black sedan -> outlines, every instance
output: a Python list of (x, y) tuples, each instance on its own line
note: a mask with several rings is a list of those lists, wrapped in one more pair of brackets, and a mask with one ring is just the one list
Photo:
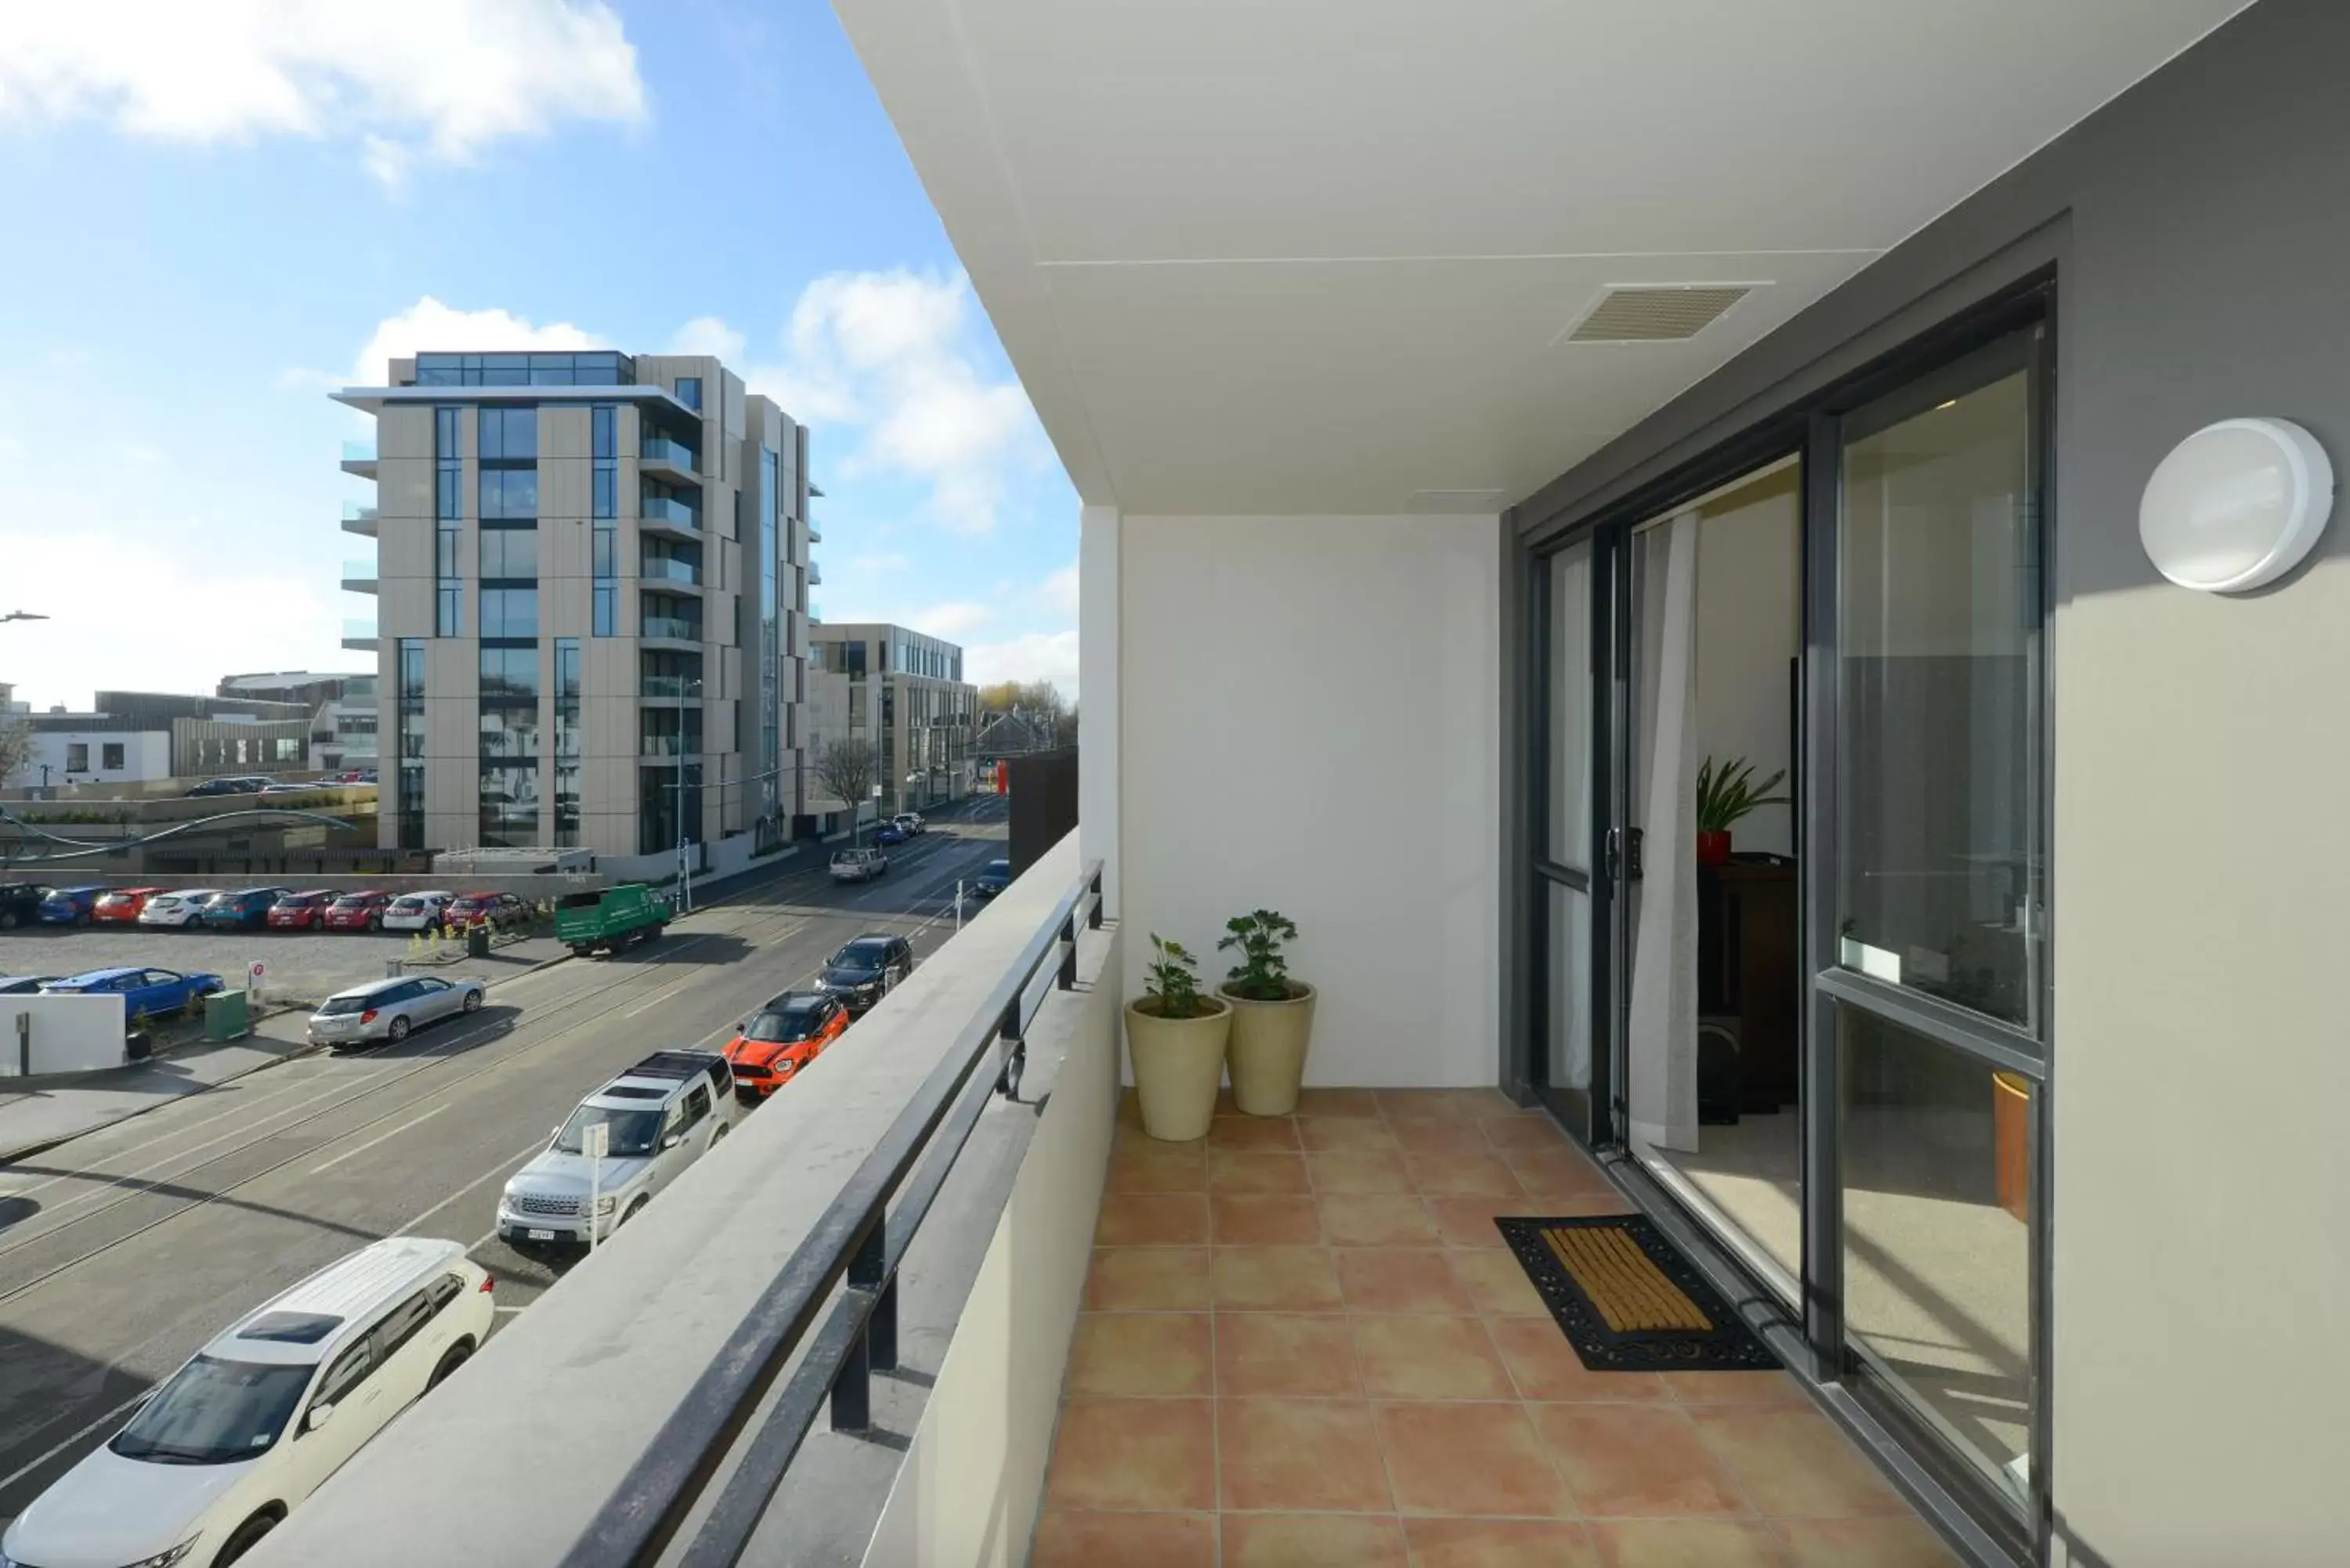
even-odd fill
[(1013, 878), (1009, 859), (996, 859), (986, 863), (971, 884), (969, 891), (973, 898), (984, 900), (993, 898), (1006, 888)]
[(856, 937), (831, 956), (818, 977), (821, 990), (838, 998), (853, 1013), (863, 1013), (910, 972), (914, 961), (910, 943), (904, 938), (876, 933)]

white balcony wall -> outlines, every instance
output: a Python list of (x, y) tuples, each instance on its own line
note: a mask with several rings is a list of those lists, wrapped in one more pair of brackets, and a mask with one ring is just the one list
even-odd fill
[[(1203, 980), (1220, 980), (1230, 961), (1212, 949), (1228, 917), (1268, 906), (1298, 923), (1292, 971), (1321, 990), (1308, 1084), (1466, 1086), (1497, 1082), (1499, 698), (1500, 522), (1492, 515), (1182, 517), (1128, 515), (1118, 524), (1118, 618), (1105, 628), (1087, 609), (1087, 671), (1097, 638), (1116, 638), (1119, 876), (1127, 996), (1139, 995), (1154, 931), (1200, 951)], [(1090, 747), (1097, 708), (1089, 685), (1086, 700)], [(1088, 515), (1088, 555), (1100, 524)]]

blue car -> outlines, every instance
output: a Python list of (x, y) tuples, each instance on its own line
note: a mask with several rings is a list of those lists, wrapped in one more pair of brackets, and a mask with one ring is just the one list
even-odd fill
[(896, 846), (905, 844), (910, 836), (906, 830), (892, 822), (882, 826), (876, 834), (875, 841), (881, 846)]
[(109, 889), (103, 885), (51, 888), (41, 901), (38, 911), (39, 921), (47, 924), (88, 925), (91, 922), (93, 908), (98, 898)]
[(198, 913), (196, 919), (208, 929), (260, 929), (266, 925), (269, 909), (293, 890), (281, 888), (249, 888), (215, 894)]
[(94, 971), (47, 982), (41, 990), (49, 994), (120, 994), (123, 998), (126, 1023), (144, 1015), (154, 1016), (182, 1012), (204, 996), (224, 989), (221, 976), (211, 973), (184, 973), (160, 969), (112, 968)]

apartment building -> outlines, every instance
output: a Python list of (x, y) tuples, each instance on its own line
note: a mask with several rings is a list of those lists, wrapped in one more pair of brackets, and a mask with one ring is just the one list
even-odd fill
[(386, 848), (585, 847), (616, 859), (671, 860), (687, 846), (701, 868), (725, 868), (787, 836), (801, 802), (799, 728), (810, 568), (806, 431), (712, 358), (597, 353), (426, 353), (390, 362), (384, 386), (344, 389), (336, 400), (375, 417), (378, 442), (346, 449), (344, 471), (376, 483), (376, 503), (346, 506), (344, 529), (377, 540), (377, 561), (345, 567), (344, 587), (379, 597), (380, 618), (345, 639), (378, 654)]
[(378, 762), (379, 696), (376, 673), (336, 674), (298, 670), (238, 674), (224, 677), (215, 689), (222, 698), (246, 697), (312, 705), (313, 711), (307, 764), (314, 771), (372, 770)]
[(305, 769), (312, 718), (307, 704), (247, 697), (99, 691), (88, 711), (52, 710), (19, 718), (33, 732), (33, 751), (23, 767), (0, 781), (0, 787), (16, 788), (142, 782), (246, 773), (296, 773)]
[(972, 784), (972, 744), (978, 725), (977, 688), (963, 680), (963, 651), (955, 644), (890, 624), (816, 624), (811, 628), (807, 675), (812, 684), (810, 753), (837, 737), (876, 744), (881, 814), (921, 809), (969, 794)]

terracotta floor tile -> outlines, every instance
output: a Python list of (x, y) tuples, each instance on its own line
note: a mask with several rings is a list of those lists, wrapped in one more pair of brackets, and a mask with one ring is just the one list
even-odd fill
[(1598, 1568), (1599, 1560), (1585, 1526), (1575, 1523), (1521, 1521), (1412, 1518), (1403, 1521), (1414, 1568)]
[(1029, 1568), (1097, 1568), (1112, 1563), (1122, 1568), (1215, 1568), (1217, 1556), (1216, 1516), (1210, 1514), (1151, 1513), (1085, 1513), (1048, 1511), (1040, 1516)]
[(1540, 1404), (1529, 1407), (1563, 1477), (1586, 1517), (1652, 1517), (1742, 1512), (1734, 1482), (1700, 1439), (1687, 1413), (1670, 1405)]
[(1673, 1372), (1659, 1375), (1668, 1393), (1681, 1403), (1692, 1405), (1759, 1405), (1811, 1408), (1807, 1397), (1791, 1375), (1782, 1371), (1758, 1370)]
[(1219, 1246), (1318, 1245), (1323, 1240), (1315, 1199), (1308, 1194), (1216, 1193), (1211, 1196), (1211, 1225), (1212, 1241)]
[(1210, 1190), (1304, 1194), (1311, 1191), (1305, 1158), (1298, 1153), (1210, 1148), (1208, 1159)]
[(1325, 1240), (1332, 1246), (1437, 1246), (1441, 1241), (1421, 1201), (1410, 1194), (1359, 1194), (1323, 1193), (1316, 1196)]
[(1137, 1397), (1156, 1396), (1206, 1396), (1214, 1392), (1208, 1314), (1080, 1314), (1068, 1363), (1066, 1389), (1071, 1396)]
[(1534, 1216), (1544, 1212), (1534, 1200), (1522, 1196), (1515, 1198), (1430, 1196), (1421, 1199), (1448, 1247), (1506, 1248), (1506, 1242), (1493, 1221), (1497, 1216)]
[(1795, 1568), (1958, 1568), (1958, 1560), (1923, 1521), (1913, 1518), (1887, 1517), (1868, 1519), (1788, 1521), (1779, 1526), (1788, 1542)]
[(1409, 1568), (1404, 1539), (1396, 1521), (1387, 1517), (1331, 1515), (1227, 1514), (1222, 1519), (1223, 1568)]
[(1409, 1194), (1412, 1186), (1399, 1154), (1390, 1151), (1338, 1151), (1309, 1154), (1305, 1158), (1313, 1187), (1317, 1193), (1376, 1193)]
[[(1138, 1093), (1133, 1087), (1122, 1090), (1118, 1125), (1121, 1137), (1130, 1132), (1137, 1136), (1144, 1136)], [(1223, 1087), (1219, 1090), (1213, 1114), (1221, 1116), (1237, 1114), (1230, 1088)]]
[(1125, 1144), (1113, 1150), (1107, 1177), (1107, 1189), (1112, 1192), (1139, 1192), (1160, 1193), (1205, 1191), (1207, 1184), (1205, 1154), (1200, 1147), (1173, 1144), (1154, 1144), (1147, 1142)]
[(1300, 1146), (1294, 1120), (1287, 1116), (1263, 1117), (1243, 1114), (1215, 1116), (1207, 1138), (1210, 1148), (1265, 1152), (1274, 1151), (1295, 1152)]
[(1096, 1249), (1087, 1284), (1086, 1306), (1094, 1311), (1204, 1311), (1211, 1303), (1210, 1251), (1203, 1248)]
[(1525, 1111), (1502, 1116), (1478, 1117), (1478, 1127), (1490, 1149), (1505, 1157), (1515, 1154), (1566, 1150), (1571, 1147), (1565, 1133), (1545, 1112)]
[(1203, 1511), (1215, 1507), (1215, 1443), (1210, 1399), (1073, 1399), (1063, 1409), (1047, 1484), (1047, 1508), (1071, 1510)]
[(1362, 1391), (1347, 1318), (1335, 1314), (1290, 1314), (1252, 1312), (1231, 1312), (1216, 1314), (1213, 1332), (1216, 1391), (1222, 1396), (1360, 1397)]
[(1851, 1443), (1823, 1416), (1808, 1407), (1748, 1407), (1693, 1405), (1687, 1409), (1706, 1446), (1732, 1472), (1757, 1511), (1777, 1518), (1837, 1518), (1908, 1513), (1908, 1507)]
[(1393, 1151), (1399, 1147), (1394, 1135), (1386, 1123), (1377, 1119), (1301, 1116), (1297, 1122), (1300, 1139), (1305, 1150), (1339, 1152)]
[(1368, 1405), (1358, 1400), (1255, 1398), (1218, 1400), (1216, 1411), (1222, 1506), (1228, 1510), (1388, 1512), (1393, 1506)]
[(1496, 1318), (1488, 1324), (1491, 1335), (1523, 1397), (1533, 1401), (1662, 1403), (1669, 1399), (1663, 1384), (1654, 1373), (1628, 1371), (1595, 1371), (1586, 1367), (1554, 1319), (1547, 1316)]
[(1407, 1152), (1404, 1162), (1416, 1189), (1424, 1196), (1461, 1196), (1522, 1197), (1522, 1189), (1507, 1165), (1491, 1155)]
[(1100, 1247), (1172, 1245), (1204, 1245), (1209, 1240), (1207, 1202), (1205, 1194), (1105, 1193), (1102, 1201), (1094, 1242)]
[(1376, 1091), (1361, 1088), (1305, 1087), (1300, 1091), (1296, 1112), (1300, 1117), (1356, 1118), (1379, 1119), (1382, 1115)]
[(1343, 1306), (1343, 1296), (1326, 1249), (1299, 1247), (1215, 1248), (1211, 1266), (1212, 1300), (1219, 1311), (1337, 1311)]
[(1617, 1190), (1598, 1168), (1578, 1153), (1563, 1148), (1507, 1153), (1502, 1158), (1527, 1192), (1545, 1196), (1616, 1198)]
[(1789, 1561), (1783, 1544), (1765, 1526), (1752, 1521), (1715, 1519), (1596, 1521), (1590, 1527), (1603, 1568), (1788, 1568)]
[(1511, 1380), (1479, 1319), (1466, 1316), (1351, 1315), (1347, 1318), (1365, 1388), (1373, 1398), (1455, 1400), (1512, 1399), (1513, 1395)]
[(1521, 1404), (1511, 1402), (1467, 1404), (1392, 1403), (1376, 1406), (1381, 1438), (1400, 1511), (1456, 1516), (1492, 1515), (1524, 1518), (1572, 1516), (1573, 1505)]
[(1383, 1089), (1375, 1091), (1383, 1113), (1390, 1119), (1420, 1116), (1447, 1116), (1465, 1119), (1509, 1114), (1521, 1109), (1496, 1089)]
[(1348, 1311), (1356, 1313), (1467, 1315), (1474, 1314), (1475, 1304), (1449, 1265), (1444, 1251), (1433, 1249), (1372, 1248), (1334, 1250), (1334, 1260)]
[(1392, 1117), (1386, 1124), (1399, 1147), (1414, 1152), (1465, 1155), (1491, 1153), (1491, 1147), (1473, 1119), (1466, 1117)]
[(1448, 1252), (1449, 1263), (1482, 1314), (1490, 1317), (1530, 1317), (1555, 1325), (1549, 1308), (1513, 1252), (1503, 1248), (1453, 1249)]

